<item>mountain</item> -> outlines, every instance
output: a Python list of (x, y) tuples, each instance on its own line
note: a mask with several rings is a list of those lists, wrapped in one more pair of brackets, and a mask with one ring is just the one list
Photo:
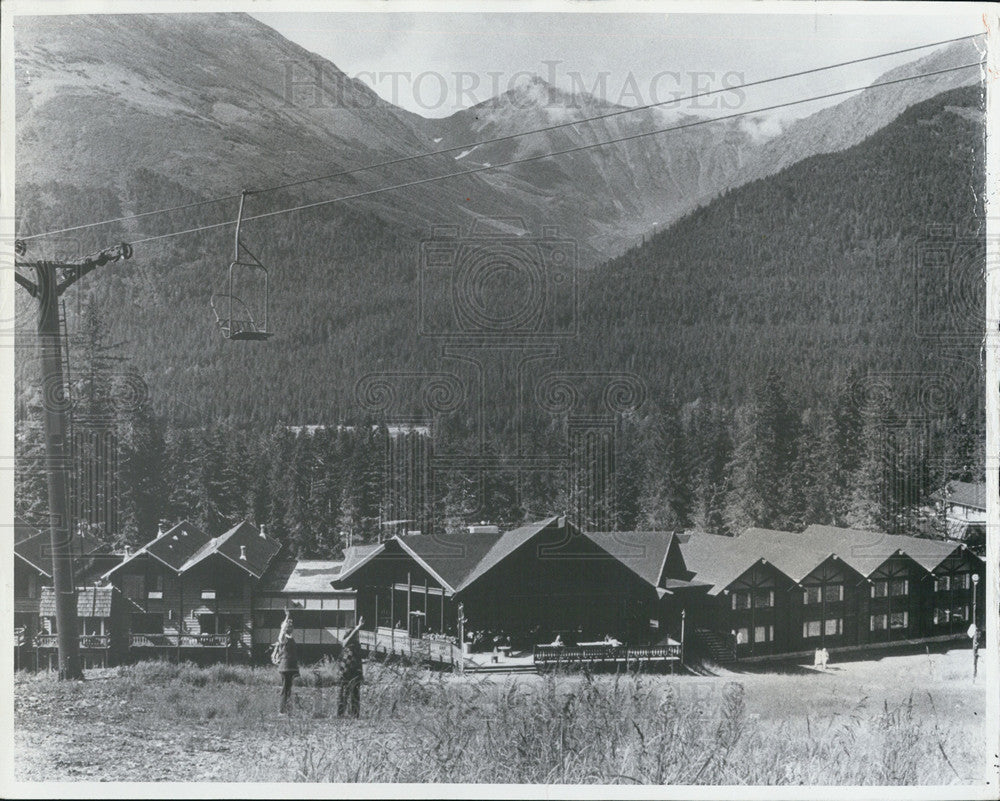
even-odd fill
[[(985, 110), (981, 88), (962, 86), (915, 105), (862, 142), (840, 152), (809, 157), (777, 173), (732, 190), (586, 276), (579, 313), (588, 324), (571, 357), (576, 363), (617, 364), (639, 373), (662, 392), (685, 400), (701, 396), (743, 399), (770, 369), (778, 369), (795, 394), (821, 406), (852, 371), (879, 373), (889, 385), (904, 381), (922, 419), (932, 406), (980, 413), (983, 395), (979, 355), (985, 310), (985, 223), (983, 197), (985, 182)], [(933, 403), (926, 394), (941, 393)]]
[[(18, 180), (20, 234), (146, 211), (159, 205), (181, 204), (332, 173), (623, 109), (584, 93), (567, 94), (533, 77), (504, 94), (443, 120), (425, 119), (389, 104), (362, 83), (242, 13), (17, 17), (15, 29)], [(335, 204), (382, 219), (397, 231), (419, 239), (435, 224), (458, 224), (465, 230), (484, 217), (519, 218), (529, 233), (551, 225), (577, 243), (584, 268), (616, 255), (654, 228), (666, 225), (729, 188), (769, 174), (807, 156), (849, 147), (891, 120), (909, 104), (978, 78), (971, 70), (867, 93), (797, 123), (775, 138), (763, 142), (747, 121), (731, 120), (441, 181), (413, 182), (518, 158), (629, 136), (700, 119), (672, 107), (645, 110), (520, 138), (310, 183), (251, 197), (247, 211), (251, 215), (400, 184), (412, 185)], [(172, 217), (153, 217), (74, 236), (72, 244), (95, 248), (106, 241), (162, 232), (177, 222), (201, 224), (233, 218), (235, 203), (231, 200)], [(976, 60), (974, 47), (966, 42), (934, 53), (900, 70), (917, 71)], [(87, 196), (81, 214), (69, 197), (78, 189)]]
[[(906, 108), (946, 90), (979, 81), (977, 70), (965, 70), (865, 91), (784, 127), (779, 133), (762, 136), (760, 131), (777, 126), (754, 116), (721, 121), (651, 136), (641, 134), (707, 120), (671, 105), (622, 114), (624, 108), (583, 93), (567, 94), (536, 76), (494, 98), (440, 120), (427, 120), (439, 148), (504, 137), (524, 131), (612, 114), (607, 118), (462, 150), (454, 156), (464, 164), (489, 165), (626, 137), (639, 138), (482, 174), (485, 180), (506, 193), (518, 190), (550, 199), (549, 212), (557, 221), (581, 216), (590, 219), (588, 244), (605, 253), (615, 253), (655, 228), (663, 227), (728, 189), (771, 174), (808, 156), (845, 149), (859, 142), (890, 122)], [(939, 49), (905, 66), (884, 73), (873, 84), (980, 61), (980, 54), (970, 40)], [(790, 96), (823, 94), (800, 83), (791, 85)], [(747, 89), (739, 110), (757, 108), (753, 89)]]
[[(581, 335), (568, 349), (568, 360), (582, 369), (632, 369), (658, 390), (736, 397), (762, 366), (800, 358), (817, 370), (817, 380), (797, 382), (821, 395), (827, 378), (856, 360), (871, 365), (932, 362), (934, 358), (895, 353), (898, 329), (914, 308), (901, 289), (903, 254), (925, 221), (962, 223), (970, 216), (981, 118), (972, 99), (962, 96), (967, 115), (936, 111), (930, 128), (906, 114), (862, 142), (864, 126), (890, 124), (886, 99), (869, 110), (859, 98), (805, 120), (764, 144), (737, 124), (697, 126), (684, 135), (644, 137), (629, 144), (362, 197), (247, 223), (243, 237), (270, 268), (272, 338), (266, 345), (228, 342), (219, 335), (207, 304), (232, 258), (231, 226), (136, 245), (133, 260), (103, 268), (75, 286), (65, 299), (72, 332), (86, 303), (96, 303), (116, 340), (147, 378), (159, 412), (184, 425), (338, 422), (352, 414), (355, 383), (367, 373), (439, 369), (440, 345), (420, 336), (422, 240), (438, 222), (470, 226), (484, 217), (520, 218), (530, 232), (551, 224), (579, 245), (581, 267), (596, 267), (658, 223), (674, 223), (669, 236), (598, 268), (580, 287)], [(177, 205), (408, 155), (615, 107), (595, 98), (562, 93), (536, 80), (446, 120), (426, 120), (392, 106), (324, 61), (321, 104), (308, 84), (285, 86), (290, 64), (296, 81), (304, 80), (317, 58), (251, 18), (236, 14), (16, 17), (17, 214), (20, 235)], [(460, 159), (461, 151), (248, 198), (250, 215), (399, 183), (412, 183), (469, 166), (660, 126), (664, 118), (651, 111), (475, 149)], [(233, 219), (236, 202), (231, 200), (29, 242), (29, 257), (89, 253), (102, 246)], [(835, 334), (808, 325), (819, 287), (836, 287), (841, 318)], [(890, 292), (870, 293), (874, 259), (892, 280)], [(26, 335), (32, 323), (26, 299), (18, 293), (18, 323)], [(19, 387), (33, 385), (32, 361), (18, 360)], [(897, 103), (913, 103), (928, 86), (914, 81)], [(782, 171), (782, 143), (805, 158)], [(843, 233), (860, 224), (867, 234), (855, 243)], [(817, 285), (801, 278), (806, 268), (826, 277)], [(896, 194), (912, 204), (902, 210), (887, 204)], [(819, 158), (811, 152), (851, 146)], [(878, 342), (887, 352), (866, 349), (865, 342)], [(683, 244), (668, 259), (668, 241)], [(848, 192), (851, 169), (860, 177)]]

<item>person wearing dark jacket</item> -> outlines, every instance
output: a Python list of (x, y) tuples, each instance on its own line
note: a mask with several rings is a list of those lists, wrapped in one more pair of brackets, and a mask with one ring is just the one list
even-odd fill
[(358, 717), (360, 713), (360, 686), (363, 681), (363, 669), (360, 643), (356, 630), (343, 644), (343, 650), (341, 656), (341, 670), (340, 689), (338, 701), (338, 716), (345, 716)]
[(296, 646), (291, 618), (287, 617), (283, 623), (275, 649), (274, 661), (282, 678), (282, 686), (280, 710), (282, 714), (286, 713), (291, 699), (293, 685), (295, 677), (299, 674), (296, 653)]

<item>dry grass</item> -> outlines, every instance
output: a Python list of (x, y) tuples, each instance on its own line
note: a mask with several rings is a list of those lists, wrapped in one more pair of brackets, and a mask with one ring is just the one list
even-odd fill
[[(984, 690), (943, 657), (922, 672), (907, 661), (894, 670), (890, 659), (873, 673), (820, 676), (748, 675), (733, 679), (651, 676), (461, 678), (393, 665), (368, 665), (360, 721), (336, 719), (336, 667), (328, 664), (304, 670), (293, 716), (277, 715), (277, 677), (273, 669), (144, 663), (80, 684), (62, 684), (46, 676), (19, 676), (16, 685), (16, 743), (20, 778), (81, 778), (255, 781), (738, 784), (935, 784), (980, 781), (982, 759)], [(45, 754), (46, 748), (64, 753), (70, 744), (68, 770)], [(98, 765), (99, 774), (87, 776), (84, 764)], [(163, 776), (158, 771), (162, 761), (171, 765)], [(113, 753), (94, 751), (103, 742)], [(87, 736), (99, 728), (106, 737)]]

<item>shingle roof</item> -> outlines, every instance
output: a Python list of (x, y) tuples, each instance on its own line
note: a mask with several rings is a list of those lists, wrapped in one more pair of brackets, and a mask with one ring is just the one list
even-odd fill
[(672, 532), (633, 532), (584, 532), (584, 535), (646, 582), (654, 587), (662, 587), (662, 575), (668, 552), (674, 538)]
[(338, 577), (334, 581), (342, 584), (350, 575), (373, 558), (385, 550), (385, 543), (375, 543), (349, 546), (345, 549), (345, 558)]
[(710, 584), (709, 594), (716, 595), (731, 584), (762, 558), (761, 554), (739, 538), (697, 532), (685, 534), (686, 540), (680, 544), (686, 567), (695, 573), (694, 579)]
[(756, 553), (758, 557), (765, 559), (794, 581), (799, 582), (833, 555), (839, 555), (836, 548), (822, 538), (808, 538), (798, 533), (758, 528), (749, 528), (739, 537), (745, 549), (744, 553)]
[(339, 578), (344, 563), (340, 561), (314, 560), (275, 560), (263, 577), (257, 591), (261, 593), (331, 593), (331, 583)]
[(202, 530), (187, 521), (182, 521), (142, 547), (139, 552), (148, 553), (177, 572), (191, 557), (208, 543), (211, 539)]
[(752, 528), (735, 538), (699, 533), (692, 534), (680, 546), (687, 567), (695, 572), (695, 578), (713, 584), (710, 594), (718, 594), (763, 558), (797, 584), (832, 555), (862, 576), (868, 577), (889, 559), (900, 554), (906, 555), (930, 573), (961, 547), (959, 543), (820, 525), (813, 525), (801, 533)]
[[(88, 586), (77, 588), (77, 617), (110, 617), (112, 613), (112, 605), (115, 588), (111, 586)], [(54, 588), (46, 586), (41, 588), (41, 592), (39, 604), (39, 616), (52, 617), (56, 615), (56, 599)]]
[(470, 564), (459, 579), (460, 584), (452, 584), (453, 588), (457, 591), (463, 590), (480, 578), (543, 530), (559, 520), (558, 516), (547, 519), (516, 528), (501, 534), (474, 534), (462, 535), (461, 542), (465, 543), (467, 539), (480, 539), (482, 544), (488, 544), (487, 548), (481, 552), (476, 562), (471, 562), (477, 547), (471, 543), (468, 547)]
[(972, 482), (950, 481), (946, 486), (944, 490), (936, 492), (932, 497), (952, 503), (984, 511), (986, 510), (986, 485), (982, 482)]
[[(49, 531), (41, 531), (20, 519), (15, 519), (15, 539), (14, 552), (16, 556), (46, 577), (51, 577), (52, 559)], [(87, 534), (75, 533), (71, 542), (72, 553), (75, 559), (107, 552), (111, 549), (108, 545)]]
[(274, 557), (280, 549), (280, 543), (268, 537), (245, 520), (218, 537), (211, 539), (195, 552), (178, 568), (178, 572), (183, 573), (215, 554), (220, 555), (242, 568), (256, 578), (261, 577)]
[(394, 538), (396, 543), (438, 578), (448, 590), (455, 592), (474, 578), (474, 574), (481, 575), (480, 568), (486, 564), (484, 571), (510, 551), (504, 548), (497, 552), (492, 551), (508, 534), (512, 535), (508, 540), (511, 549), (516, 548), (523, 534), (524, 527), (505, 534), (485, 533), (466, 533), (449, 536), (414, 535)]
[(912, 559), (930, 573), (946, 559), (962, 547), (960, 543), (943, 540), (897, 535), (820, 525), (810, 525), (802, 535), (830, 544), (836, 543), (836, 554), (866, 577), (879, 567), (889, 558), (901, 552)]

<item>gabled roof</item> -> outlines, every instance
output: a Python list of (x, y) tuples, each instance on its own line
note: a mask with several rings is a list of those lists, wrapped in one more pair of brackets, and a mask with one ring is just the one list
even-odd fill
[(663, 588), (663, 574), (669, 550), (674, 540), (673, 532), (654, 532), (632, 531), (630, 532), (584, 532), (585, 536), (644, 581), (655, 588)]
[(533, 538), (542, 531), (558, 521), (560, 517), (556, 516), (544, 520), (522, 526), (500, 534), (463, 535), (461, 541), (474, 537), (482, 538), (483, 544), (493, 540), (477, 561), (471, 565), (454, 590), (462, 591), (479, 579)]
[[(113, 596), (116, 589), (111, 586), (86, 586), (77, 588), (77, 617), (110, 617), (112, 613)], [(54, 617), (56, 613), (56, 598), (54, 588), (47, 586), (41, 588), (39, 607), (39, 615), (45, 617)]]
[(750, 542), (741, 542), (741, 538), (723, 536), (699, 532), (685, 534), (686, 540), (682, 542), (681, 547), (686, 567), (695, 573), (694, 579), (710, 584), (709, 595), (717, 595), (730, 585), (763, 558), (757, 549), (749, 547)]
[(102, 576), (106, 580), (119, 569), (145, 556), (149, 556), (175, 572), (179, 572), (181, 565), (209, 541), (209, 537), (196, 526), (185, 519), (148, 542)]
[(835, 547), (821, 538), (808, 538), (798, 533), (758, 528), (749, 528), (738, 538), (746, 549), (745, 553), (753, 553), (769, 562), (796, 583), (800, 582), (824, 562), (834, 556), (839, 556)]
[(949, 557), (963, 547), (960, 543), (944, 540), (890, 534), (829, 526), (810, 525), (802, 535), (828, 544), (837, 543), (836, 551), (839, 557), (867, 577), (892, 556), (904, 554), (930, 573)]
[(218, 537), (212, 538), (194, 553), (177, 569), (178, 573), (184, 573), (214, 555), (219, 555), (241, 568), (258, 580), (264, 573), (271, 561), (280, 549), (281, 544), (267, 536), (244, 520)]
[[(49, 531), (42, 531), (20, 519), (15, 518), (15, 539), (14, 552), (15, 556), (47, 578), (51, 578), (52, 562), (50, 535)], [(74, 559), (110, 552), (109, 546), (88, 534), (77, 532), (71, 540), (71, 548)]]
[[(526, 526), (504, 534), (492, 533), (463, 533), (447, 538), (428, 535), (397, 536), (394, 540), (400, 548), (411, 556), (438, 580), (444, 588), (454, 593), (484, 572), (523, 542), (523, 532)], [(508, 546), (494, 552), (495, 547), (507, 536)]]
[(947, 483), (945, 488), (934, 493), (931, 498), (947, 501), (945, 502), (955, 504), (983, 511), (986, 511), (986, 484), (982, 482), (972, 482), (952, 481)]
[(338, 579), (344, 562), (324, 560), (286, 560), (273, 561), (257, 587), (257, 592), (289, 594), (298, 593), (331, 593), (331, 583)]
[(385, 550), (385, 543), (353, 545), (344, 549), (345, 558), (337, 578), (332, 580), (336, 583), (341, 584), (351, 575)]

